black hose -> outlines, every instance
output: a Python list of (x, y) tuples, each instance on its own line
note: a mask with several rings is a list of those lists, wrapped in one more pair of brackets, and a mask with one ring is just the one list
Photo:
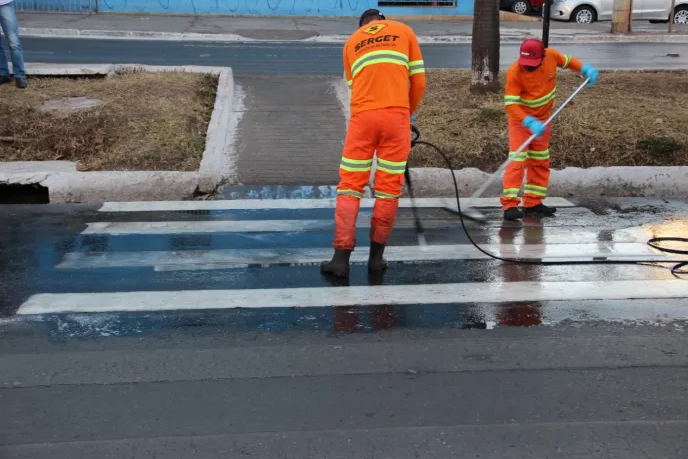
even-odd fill
[[(425, 145), (431, 148), (443, 158), (451, 174), (454, 185), (456, 197), (458, 214), (461, 221), (462, 227), (472, 245), (484, 254), (493, 259), (516, 264), (541, 265), (581, 265), (604, 264), (633, 264), (664, 263), (678, 263), (671, 268), (672, 275), (677, 278), (682, 279), (678, 274), (688, 274), (688, 271), (678, 271), (683, 267), (688, 265), (688, 260), (674, 260), (670, 261), (664, 260), (652, 260), (654, 259), (629, 261), (617, 260), (611, 260), (545, 261), (521, 258), (504, 258), (490, 253), (483, 249), (472, 239), (464, 221), (460, 205), (460, 195), (458, 187), (451, 162), (447, 155), (438, 147), (431, 143), (423, 141), (419, 141), (420, 133), (416, 127), (412, 125), (411, 128), (415, 136), (412, 140), (412, 146), (419, 145)], [(660, 247), (656, 244), (663, 242), (677, 242), (688, 243), (688, 238), (672, 237), (656, 237), (647, 241), (647, 244), (656, 249), (664, 252), (683, 255), (688, 255), (688, 250), (671, 249)], [(414, 204), (412, 205), (414, 212), (414, 218), (418, 219)], [(416, 228), (421, 228), (419, 220), (416, 224)], [(407, 181), (411, 176), (407, 174)]]

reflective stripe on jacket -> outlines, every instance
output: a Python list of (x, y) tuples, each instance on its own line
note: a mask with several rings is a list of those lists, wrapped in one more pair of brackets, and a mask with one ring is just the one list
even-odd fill
[(541, 66), (531, 72), (519, 65), (518, 60), (507, 71), (504, 101), (509, 120), (521, 122), (528, 114), (542, 121), (546, 120), (550, 115), (552, 106), (556, 95), (556, 77), (557, 67), (578, 72), (582, 69), (582, 62), (571, 56), (565, 55), (554, 49), (547, 48)]
[(347, 81), (351, 89), (351, 115), (361, 111), (390, 107), (408, 107), (411, 113), (415, 112), (422, 99), (426, 87), (424, 62), (416, 36), (410, 27), (402, 23), (389, 20), (381, 20), (371, 22), (361, 27), (351, 35), (344, 46), (343, 55), (343, 64)]

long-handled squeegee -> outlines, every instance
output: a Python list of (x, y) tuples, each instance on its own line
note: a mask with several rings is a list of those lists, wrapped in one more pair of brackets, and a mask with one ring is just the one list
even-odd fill
[[(484, 182), (482, 186), (470, 197), (460, 211), (463, 216), (472, 220), (480, 222), (486, 221), (487, 217), (483, 214), (475, 209), (471, 208), (471, 203), (482, 195), (485, 191), (515, 158), (537, 137), (533, 134), (511, 155), (488, 180)], [(543, 126), (547, 126), (562, 109), (582, 90), (589, 81), (588, 77), (545, 122)], [(445, 207), (445, 209), (457, 214), (459, 213), (458, 205), (457, 208), (449, 207)]]

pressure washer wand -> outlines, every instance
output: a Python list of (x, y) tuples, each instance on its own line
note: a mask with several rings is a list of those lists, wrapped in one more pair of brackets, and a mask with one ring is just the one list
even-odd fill
[[(509, 157), (489, 179), (469, 198), (462, 213), (470, 218), (478, 220), (483, 220), (485, 219), (484, 215), (480, 214), (467, 215), (466, 213), (471, 207), (471, 203), (482, 195), (485, 191), (516, 157), (537, 137), (534, 133), (521, 145), (513, 155), (509, 155)], [(547, 126), (562, 109), (583, 89), (590, 79), (588, 77), (543, 124)]]

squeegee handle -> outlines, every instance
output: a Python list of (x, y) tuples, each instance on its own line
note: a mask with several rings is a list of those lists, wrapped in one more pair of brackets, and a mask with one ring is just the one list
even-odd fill
[[(469, 199), (464, 208), (469, 208), (472, 201), (473, 201), (482, 195), (485, 191), (507, 166), (537, 137), (533, 134), (521, 145), (513, 155), (509, 155), (509, 157), (489, 179), (483, 183), (483, 184)], [(590, 79), (588, 77), (543, 124), (547, 126), (562, 109), (583, 89)]]

